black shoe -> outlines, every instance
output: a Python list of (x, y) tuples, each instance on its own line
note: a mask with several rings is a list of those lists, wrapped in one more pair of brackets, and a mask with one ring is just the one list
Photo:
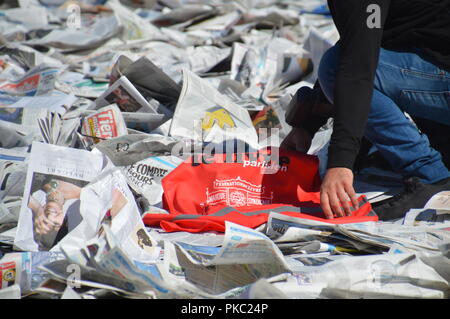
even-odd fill
[(450, 178), (447, 178), (432, 184), (428, 184), (421, 182), (419, 178), (415, 177), (411, 177), (404, 180), (405, 187), (403, 192), (389, 199), (378, 206), (375, 203), (373, 209), (377, 214), (380, 220), (385, 221), (396, 219), (404, 217), (409, 210), (413, 208), (423, 208), (430, 198), (434, 195), (442, 191), (450, 191)]

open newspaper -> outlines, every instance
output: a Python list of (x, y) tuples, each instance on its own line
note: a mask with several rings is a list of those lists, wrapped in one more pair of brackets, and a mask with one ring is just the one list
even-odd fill
[(281, 253), (272, 241), (263, 234), (255, 230), (232, 223), (227, 222), (225, 235), (222, 247), (206, 246), (200, 246), (179, 242), (174, 244), (168, 241), (164, 241), (164, 266), (161, 271), (163, 278), (174, 285), (182, 287), (191, 284), (210, 294), (216, 295), (229, 296), (234, 293), (241, 293), (245, 286), (252, 284), (261, 277), (269, 277), (289, 271), (289, 267), (286, 263)]
[(304, 299), (317, 298), (431, 298), (446, 298), (448, 289), (448, 276), (444, 275), (435, 265), (441, 263), (448, 265), (448, 259), (441, 254), (435, 256), (436, 260), (434, 264), (427, 261), (428, 257), (422, 253), (413, 254), (409, 253), (399, 253), (397, 254), (382, 254), (366, 256), (348, 256), (322, 265), (301, 267), (291, 274), (287, 274), (269, 279), (275, 287), (281, 290), (289, 298), (300, 298)]
[(44, 142), (50, 144), (65, 146), (73, 146), (76, 141), (75, 134), (80, 124), (79, 119), (70, 119), (64, 120), (59, 113), (53, 112), (46, 110), (41, 110), (40, 116), (37, 120), (40, 132)]
[(126, 177), (128, 183), (133, 190), (139, 194), (143, 195), (148, 201), (150, 205), (154, 206), (156, 205), (161, 206), (163, 192), (162, 183), (161, 185), (162, 179), (166, 176), (180, 164), (184, 161), (176, 156), (154, 156), (143, 160), (122, 168), (123, 172)]
[(157, 113), (155, 107), (150, 104), (133, 85), (126, 76), (121, 76), (118, 80), (113, 83), (102, 95), (95, 100), (96, 107), (101, 107), (112, 104), (117, 104), (121, 111), (128, 112), (146, 112)]
[(270, 213), (268, 223), (267, 234), (277, 242), (302, 241), (320, 240), (321, 242), (332, 243), (333, 249), (337, 251), (377, 253), (388, 251), (393, 245), (397, 244), (413, 251), (426, 250), (430, 252), (438, 251), (440, 246), (450, 239), (449, 235), (447, 231), (424, 226), (417, 227), (392, 223), (370, 222), (345, 224), (339, 225), (287, 216), (275, 213)]
[(226, 138), (232, 138), (241, 139), (254, 148), (258, 149), (258, 138), (247, 110), (235, 104), (228, 98), (220, 93), (207, 82), (188, 70), (183, 70), (183, 88), (174, 113), (169, 135), (196, 139), (202, 141), (211, 141), (218, 142), (222, 141)]
[(153, 261), (158, 257), (160, 250), (156, 243), (148, 233), (142, 221), (139, 210), (130, 189), (124, 176), (118, 168), (105, 169), (104, 173), (81, 190), (80, 199), (80, 214), (82, 219), (78, 227), (74, 229), (70, 236), (62, 239), (59, 245), (67, 252), (79, 249), (84, 245), (87, 240), (92, 240), (102, 235), (104, 232), (105, 225), (109, 226), (120, 247), (127, 252), (130, 257), (135, 260), (146, 261)]
[(30, 251), (49, 250), (53, 248), (79, 225), (83, 219), (80, 213), (81, 189), (85, 186), (101, 172), (103, 165), (103, 154), (95, 154), (82, 150), (33, 142), (29, 162), (18, 226), (18, 230), (14, 243), (17, 248)]
[(407, 213), (403, 219), (403, 225), (418, 226), (426, 226), (436, 228), (444, 229), (448, 229), (450, 222), (450, 191), (444, 191), (436, 194), (425, 204), (424, 208), (420, 208), (410, 209)]
[(60, 115), (64, 115), (74, 102), (76, 98), (72, 95), (61, 94), (50, 96), (17, 97), (16, 97), (0, 94), (0, 120), (11, 122), (13, 127), (14, 123), (21, 129), (28, 131), (37, 131), (38, 125), (37, 117), (38, 118), (47, 111), (57, 113)]
[[(78, 288), (85, 287), (104, 289), (131, 296), (138, 297), (165, 297), (176, 296), (177, 293), (169, 291), (167, 283), (164, 283), (157, 267), (153, 264), (142, 263), (132, 260), (128, 254), (123, 250), (117, 237), (115, 237), (111, 228), (105, 223), (102, 236), (93, 239), (77, 250), (73, 250), (69, 252), (63, 250), (66, 257), (65, 260), (56, 261), (45, 265), (41, 268), (52, 275), (52, 277), (64, 283), (78, 286)], [(77, 267), (80, 274), (80, 278), (71, 281), (70, 275), (67, 271), (67, 268), (70, 264)]]
[(172, 150), (180, 141), (171, 137), (163, 136), (156, 134), (129, 134), (123, 136), (111, 139), (105, 140), (97, 144), (96, 143), (96, 148), (106, 155), (111, 160), (115, 166), (129, 166), (147, 158), (155, 156), (166, 156), (171, 155)]
[(181, 86), (176, 83), (167, 75), (147, 58), (143, 56), (134, 62), (122, 55), (118, 59), (116, 63), (113, 67), (110, 76), (110, 85), (111, 85), (122, 76), (126, 76), (127, 78), (142, 95), (147, 99), (154, 99), (165, 105), (171, 107), (176, 104), (181, 91)]
[(59, 71), (57, 68), (41, 64), (34, 67), (24, 74), (12, 76), (6, 81), (0, 82), (0, 120), (11, 122), (31, 128), (37, 128), (36, 118), (41, 109), (48, 109), (62, 114), (72, 105), (75, 100), (74, 95), (58, 94), (50, 95), (55, 87), (55, 82)]

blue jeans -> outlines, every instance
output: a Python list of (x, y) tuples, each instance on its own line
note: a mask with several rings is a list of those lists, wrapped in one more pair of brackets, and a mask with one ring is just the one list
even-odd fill
[[(406, 177), (411, 176), (417, 176), (425, 183), (433, 183), (450, 176), (449, 171), (442, 161), (441, 154), (430, 146), (427, 136), (419, 132), (415, 125), (404, 115), (404, 111), (413, 117), (422, 118), (450, 126), (450, 73), (443, 70), (422, 58), (419, 54), (406, 52), (399, 52), (381, 49), (375, 77), (373, 94), (370, 111), (364, 135), (378, 150), (389, 163), (394, 170)], [(340, 49), (339, 45), (335, 45), (326, 52), (322, 58), (318, 72), (318, 79), (324, 93), (332, 104), (333, 103), (334, 81), (338, 63)]]

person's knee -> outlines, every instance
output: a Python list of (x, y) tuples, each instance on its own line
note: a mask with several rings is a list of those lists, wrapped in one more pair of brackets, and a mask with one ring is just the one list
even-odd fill
[(327, 96), (333, 92), (329, 91), (332, 90), (335, 76), (338, 63), (340, 47), (337, 44), (326, 51), (322, 57), (318, 69), (318, 79), (321, 86)]

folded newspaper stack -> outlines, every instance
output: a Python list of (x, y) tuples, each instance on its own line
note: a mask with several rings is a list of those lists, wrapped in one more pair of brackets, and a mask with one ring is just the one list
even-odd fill
[(402, 219), (391, 222), (379, 222), (370, 205), (399, 191), (399, 177), (389, 171), (370, 167), (355, 178), (361, 206), (348, 219), (325, 220), (317, 204), (317, 192), (325, 165), (332, 124), (331, 120), (315, 135), (308, 155), (279, 152), (280, 143), (292, 128), (284, 121), (287, 108), (298, 87), (314, 85), (321, 57), (339, 38), (324, 0), (283, 1), (269, 0), (185, 0), (89, 0), (77, 1), (55, 0), (0, 1), (0, 298), (41, 298), (84, 299), (106, 298), (199, 299), (350, 298), (450, 298), (450, 193), (440, 193), (425, 206), (413, 209)]

